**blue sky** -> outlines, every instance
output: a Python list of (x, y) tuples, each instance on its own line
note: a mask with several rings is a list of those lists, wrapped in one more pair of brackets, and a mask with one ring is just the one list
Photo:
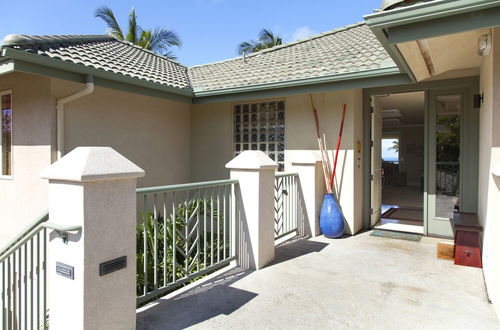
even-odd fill
[(126, 25), (128, 15), (133, 6), (136, 10), (140, 24), (144, 27), (164, 26), (175, 30), (181, 38), (183, 46), (176, 54), (180, 62), (187, 65), (194, 65), (236, 57), (236, 48), (239, 42), (254, 38), (262, 28), (268, 28), (282, 36), (285, 42), (363, 20), (362, 16), (379, 7), (381, 0), (355, 0), (347, 1), (325, 0), (290, 0), (286, 1), (270, 0), (198, 0), (130, 1), (126, 0), (104, 1), (88, 0), (84, 1), (56, 0), (21, 0), (19, 1), (3, 1), (2, 6), (3, 15), (0, 21), (0, 38), (11, 33), (36, 35), (65, 34), (101, 34), (106, 32), (106, 25), (93, 15), (95, 9), (103, 4), (112, 8), (122, 26)]
[(398, 153), (394, 150), (390, 148), (393, 146), (393, 141), (395, 141), (398, 139), (382, 139), (382, 159), (387, 160), (397, 160), (398, 158)]

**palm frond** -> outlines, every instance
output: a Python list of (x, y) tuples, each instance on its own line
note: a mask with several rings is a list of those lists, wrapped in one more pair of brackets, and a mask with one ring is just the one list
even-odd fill
[(129, 16), (128, 25), (128, 31), (127, 35), (126, 40), (134, 44), (136, 44), (138, 40), (139, 28), (137, 22), (137, 17), (135, 13), (135, 9), (133, 7)]
[(282, 39), (280, 36), (276, 35), (271, 31), (267, 29), (262, 29), (259, 34), (259, 40), (265, 47), (263, 48), (270, 48), (282, 44)]
[(107, 33), (112, 36), (120, 40), (124, 40), (124, 36), (122, 31), (115, 17), (113, 12), (109, 7), (105, 6), (100, 6), (102, 7), (97, 8), (94, 14), (95, 16), (96, 17), (102, 19), (108, 26), (108, 28)]
[(169, 51), (173, 47), (181, 47), (181, 41), (177, 34), (173, 31), (165, 28), (156, 27), (151, 34), (149, 42), (149, 49), (155, 52), (160, 53), (164, 53)]
[(264, 45), (260, 42), (252, 40), (244, 42), (243, 42), (238, 45), (237, 51), (239, 55), (241, 55), (261, 51), (264, 47)]

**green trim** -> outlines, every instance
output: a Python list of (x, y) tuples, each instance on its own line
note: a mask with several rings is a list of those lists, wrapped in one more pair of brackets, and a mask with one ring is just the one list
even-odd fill
[(356, 79), (368, 78), (376, 76), (381, 76), (392, 75), (400, 72), (398, 68), (394, 67), (390, 67), (386, 68), (376, 69), (351, 73), (339, 74), (320, 77), (301, 79), (284, 81), (280, 82), (263, 84), (241, 87), (220, 89), (211, 91), (195, 91), (195, 97), (206, 97), (210, 96), (231, 94), (267, 90), (272, 90), (282, 88), (311, 85)]
[(412, 6), (404, 7), (392, 10), (380, 12), (364, 16), (367, 26), (379, 28), (386, 28), (422, 22), (465, 13), (469, 13), (500, 6), (500, 0), (453, 0), (451, 1), (436, 1), (423, 3)]
[(500, 25), (500, 7), (477, 10), (474, 14), (468, 13), (434, 19), (424, 22), (420, 22), (409, 24), (402, 26), (388, 28), (388, 40), (389, 44), (395, 44), (414, 40), (418, 40), (457, 33), (473, 30), (492, 27)]
[(397, 47), (397, 46), (388, 42), (386, 33), (382, 30), (372, 29), (372, 31), (381, 44), (397, 65), (399, 68), (409, 76), (412, 82), (416, 82), (417, 81), (412, 71), (401, 53)]
[[(58, 78), (67, 79), (75, 81), (76, 76), (69, 77), (61, 72), (63, 71), (83, 75), (91, 75), (99, 79), (95, 79), (102, 82), (107, 81), (109, 86), (117, 86), (130, 85), (139, 87), (141, 91), (148, 89), (156, 91), (167, 95), (178, 100), (182, 99), (186, 102), (190, 103), (193, 96), (193, 91), (168, 86), (144, 80), (110, 72), (60, 60), (28, 53), (24, 51), (18, 50), (11, 48), (2, 48), (2, 56), (8, 57), (14, 59), (15, 61), (19, 60), (25, 63), (35, 64), (43, 68), (37, 68), (38, 72), (31, 72), (37, 74), (56, 76)], [(34, 67), (29, 68), (25, 66), (26, 70), (35, 70)], [(80, 81), (86, 81), (84, 79)]]
[(287, 96), (291, 95), (326, 92), (334, 90), (344, 90), (396, 85), (403, 84), (407, 84), (411, 83), (410, 78), (405, 74), (398, 72), (400, 71), (392, 67), (392, 74), (388, 73), (384, 75), (380, 74), (367, 75), (363, 77), (360, 75), (357, 79), (352, 76), (349, 79), (346, 75), (344, 80), (333, 80), (329, 82), (325, 81), (317, 84), (298, 84), (297, 86), (285, 87), (282, 86), (271, 89), (258, 90), (247, 92), (235, 92), (231, 94), (227, 94), (204, 97), (197, 96), (192, 102), (196, 104), (249, 100), (254, 99), (263, 99)]

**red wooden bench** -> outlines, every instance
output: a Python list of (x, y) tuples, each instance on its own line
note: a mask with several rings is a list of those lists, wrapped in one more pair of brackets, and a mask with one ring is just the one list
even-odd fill
[(452, 223), (454, 232), (455, 248), (454, 264), (459, 265), (482, 268), (482, 263), (480, 243), (480, 237), (479, 233), (483, 231), (478, 221), (477, 214), (473, 213), (459, 212), (455, 212)]

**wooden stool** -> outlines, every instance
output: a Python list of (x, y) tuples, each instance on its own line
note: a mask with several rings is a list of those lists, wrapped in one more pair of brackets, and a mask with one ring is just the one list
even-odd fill
[(482, 228), (479, 224), (477, 215), (473, 213), (455, 212), (452, 223), (454, 232), (455, 249), (454, 264), (482, 268), (482, 261), (481, 254), (479, 233), (482, 232)]

